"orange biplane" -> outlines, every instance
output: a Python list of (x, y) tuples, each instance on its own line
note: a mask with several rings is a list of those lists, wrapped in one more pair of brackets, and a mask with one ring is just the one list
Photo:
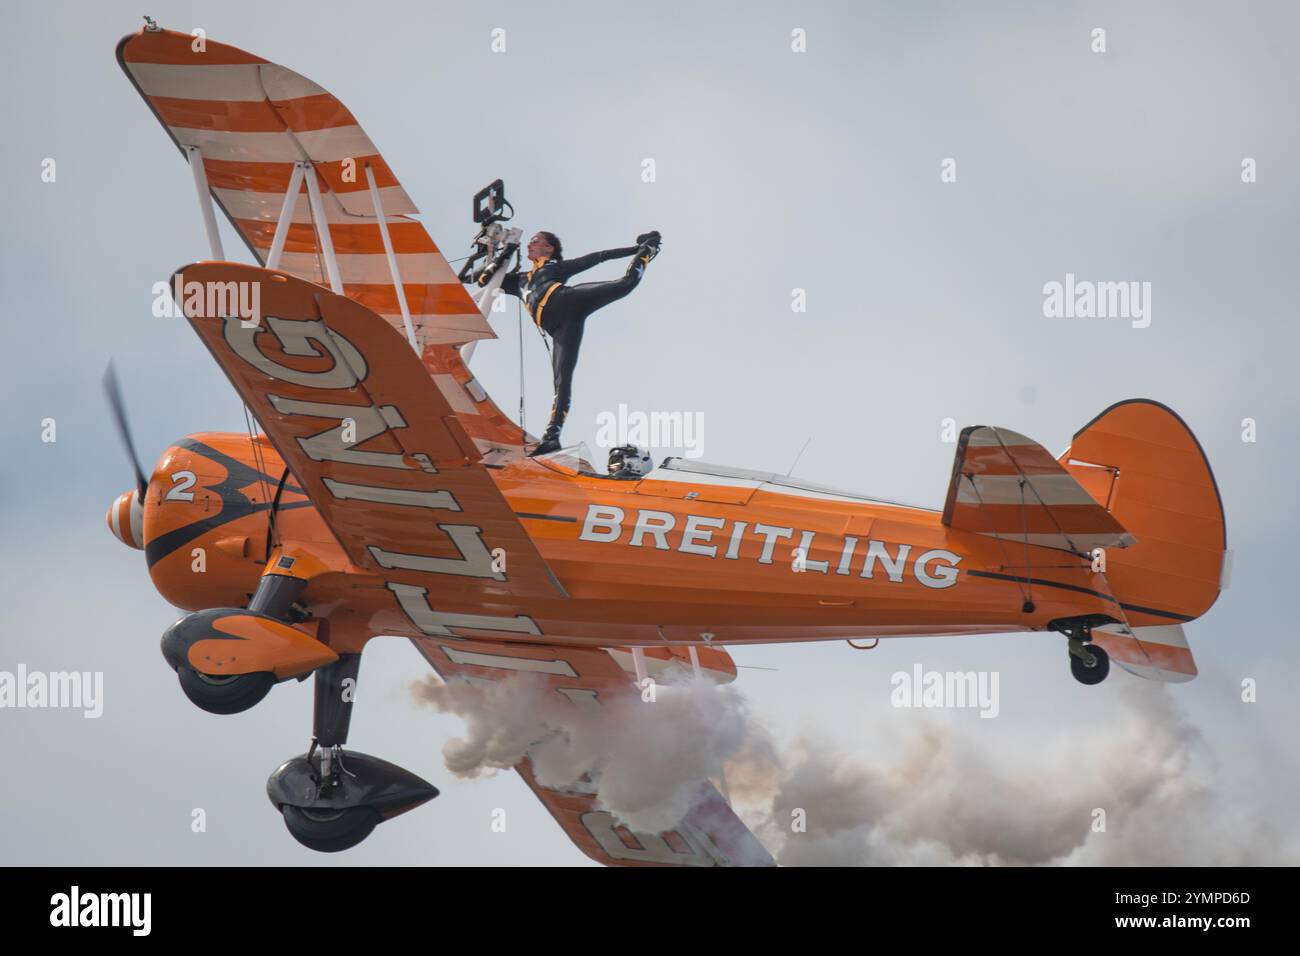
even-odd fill
[[(144, 551), (156, 590), (188, 614), (165, 632), (162, 652), (192, 702), (216, 714), (253, 707), (277, 682), (316, 675), (312, 747), (274, 772), (267, 791), (295, 838), (325, 852), (355, 845), (380, 822), (437, 796), (433, 786), (387, 761), (344, 750), (361, 650), (376, 635), (408, 637), (444, 680), (493, 681), (528, 673), (578, 707), (598, 707), (675, 668), (725, 682), (737, 675), (725, 645), (1023, 631), (1062, 635), (1074, 676), (1087, 685), (1105, 678), (1111, 660), (1142, 677), (1181, 682), (1197, 672), (1181, 626), (1206, 612), (1219, 595), (1227, 545), (1222, 507), (1208, 460), (1182, 419), (1159, 403), (1138, 399), (1113, 405), (1080, 430), (1059, 458), (1008, 428), (970, 427), (962, 431), (943, 510), (907, 506), (775, 475), (671, 458), (632, 479), (597, 472), (573, 450), (526, 458), (529, 436), (497, 407), (466, 366), (475, 341), (495, 337), (484, 317), (506, 265), (493, 272), (475, 300), (416, 218), (412, 200), (349, 111), (327, 91), (290, 70), (232, 47), (149, 25), (117, 46), (119, 63), (190, 164), (213, 255), (174, 273), (173, 298), (266, 434), (196, 433), (176, 443), (109, 508), (108, 523), (121, 542)], [(632, 833), (598, 805), (590, 787), (543, 788), (525, 760), (517, 769), (583, 852), (601, 863), (665, 865), (771, 864), (771, 858), (707, 780), (692, 812), (670, 833)], [(519, 234), (503, 225), (500, 181), (476, 197), (479, 253), (501, 253)], [(213, 206), (223, 210), (259, 264), (224, 262)], [(115, 415), (134, 459), (115, 379), (109, 382)], [(197, 548), (206, 556), (204, 574), (192, 570)]]

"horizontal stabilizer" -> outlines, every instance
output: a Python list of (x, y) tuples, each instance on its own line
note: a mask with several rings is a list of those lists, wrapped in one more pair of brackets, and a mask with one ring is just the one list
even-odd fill
[(1112, 661), (1127, 671), (1145, 679), (1166, 682), (1188, 682), (1197, 676), (1197, 668), (1181, 624), (1132, 628), (1131, 631), (1118, 625), (1111, 625), (1093, 630), (1093, 642), (1104, 649)]
[(1046, 449), (1024, 436), (1004, 428), (973, 426), (961, 431), (942, 521), (951, 528), (1082, 554), (1097, 548), (1126, 548), (1136, 540)]

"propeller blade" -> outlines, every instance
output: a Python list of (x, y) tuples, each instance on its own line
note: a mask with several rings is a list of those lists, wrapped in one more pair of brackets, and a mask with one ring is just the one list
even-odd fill
[(147, 487), (147, 479), (136, 452), (130, 431), (119, 382), (114, 364), (110, 359), (103, 381), (105, 391), (116, 427), (128, 454), (136, 477), (139, 500), (143, 503)]

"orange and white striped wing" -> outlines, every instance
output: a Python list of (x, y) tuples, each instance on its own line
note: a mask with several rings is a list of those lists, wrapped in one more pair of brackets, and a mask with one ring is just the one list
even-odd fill
[[(201, 45), (188, 33), (143, 30), (120, 41), (117, 60), (180, 149), (199, 147), (210, 192), (261, 265), (266, 263), (295, 164), (310, 160), (319, 188), (344, 292), (404, 332), (404, 324), (365, 170), (373, 171), (424, 365), (479, 449), (521, 449), (525, 434), (501, 412), (463, 364), (456, 345), (496, 336), (423, 226), (412, 217), (418, 210), (376, 147), (345, 106), (325, 89), (295, 72), (228, 45), (205, 38)], [(300, 186), (278, 269), (327, 286), (306, 185)]]
[(1136, 540), (1046, 449), (1024, 436), (1005, 428), (974, 426), (962, 430), (958, 445), (942, 523), (952, 528), (1082, 554), (1099, 547), (1129, 547)]

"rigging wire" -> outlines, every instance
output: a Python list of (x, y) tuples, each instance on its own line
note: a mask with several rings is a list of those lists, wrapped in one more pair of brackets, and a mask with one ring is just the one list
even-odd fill
[[(526, 418), (525, 383), (525, 362), (524, 349), (522, 296), (517, 296), (517, 321), (519, 376), (519, 426), (526, 440), (527, 435)], [(547, 351), (549, 356), (553, 357), (550, 343), (544, 331), (538, 324), (538, 333)], [(517, 248), (514, 254), (516, 272), (520, 266), (520, 253)]]
[[(1019, 486), (1021, 501), (1022, 529), (1026, 567), (1026, 571), (1030, 567), (1029, 563), (1030, 559), (1029, 542), (1028, 517), (1025, 499), (1025, 486), (1028, 480), (1022, 472), (1019, 479)], [(1026, 579), (1028, 594), (1027, 603), (1032, 603), (1032, 584), (1029, 583), (1030, 579), (1027, 575)], [(1046, 510), (1051, 518), (1051, 511), (1044, 506), (1044, 510)]]
[[(1004, 561), (1003, 569), (1015, 567), (1010, 565), (1005, 545), (1005, 541), (995, 529), (991, 534), (997, 542)], [(974, 479), (973, 473), (966, 473), (962, 476), (967, 479), (979, 503), (980, 508), (984, 508), (985, 504)], [(1021, 591), (1023, 601), (1028, 603), (1031, 599), (1024, 586), (1028, 581), (1027, 577), (1022, 581), (1019, 577), (1015, 577), (1016, 582)]]
[[(1034, 486), (1029, 482), (1030, 490), (1056, 529), (1057, 533), (1067, 542), (1075, 555), (1085, 560), (1091, 560), (1091, 555), (1083, 552), (1068, 534), (1064, 531), (1055, 515)], [(1022, 513), (1024, 508), (1024, 487), (1028, 480), (1003, 440), (1001, 435), (997, 433), (995, 428), (995, 434), (1003, 451), (1021, 474), (1021, 485)], [(1027, 537), (1028, 531), (1025, 527), (1026, 547), (1028, 547)], [(1025, 519), (1027, 523), (1027, 513)]]
[(269, 510), (271, 498), (270, 488), (266, 481), (266, 467), (260, 444), (257, 440), (254, 425), (254, 419), (246, 403), (242, 405), (249, 436), (251, 450), (258, 474), (258, 485), (263, 495), (263, 499)]
[(806, 449), (811, 441), (811, 436), (809, 436), (794, 459), (787, 473), (786, 477), (791, 477), (794, 469)]
[(520, 404), (519, 425), (522, 432), (527, 435), (525, 412), (525, 373), (522, 324), (522, 299), (517, 299), (517, 306), (518, 345), (519, 367), (519, 400)]

